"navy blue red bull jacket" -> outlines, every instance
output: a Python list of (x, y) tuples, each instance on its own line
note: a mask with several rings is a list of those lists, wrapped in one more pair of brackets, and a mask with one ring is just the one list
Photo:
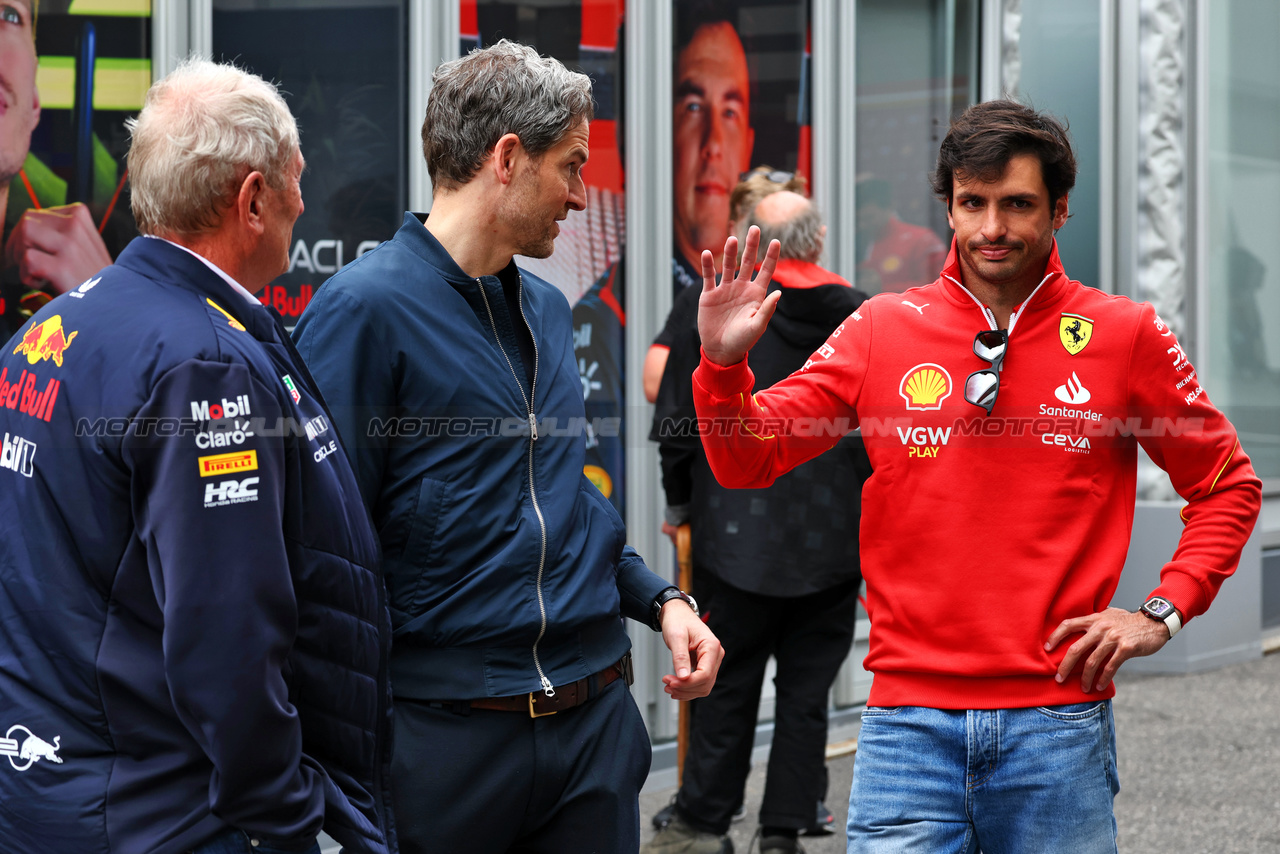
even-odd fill
[(274, 844), (302, 843), (324, 829), (354, 852), (394, 852), (385, 788), (389, 710), (387, 666), (390, 633), (374, 532), (324, 402), (276, 317), (238, 293), (196, 257), (158, 239), (138, 238), (111, 267), (39, 311), (0, 351), (0, 835), (0, 850), (68, 854), (182, 853), (233, 827)]
[[(654, 574), (625, 542), (625, 525), (615, 509), (584, 475), (586, 436), (583, 394), (574, 355), (571, 311), (559, 289), (521, 270), (520, 314), (511, 315), (498, 277), (469, 278), (415, 216), (408, 213), (395, 237), (349, 265), (321, 286), (294, 333), (301, 351), (330, 404), (381, 538), (395, 636), (391, 670), (397, 698), (459, 700), (523, 694), (579, 680), (618, 661), (631, 646), (619, 614), (648, 623), (653, 599), (670, 584)], [(526, 322), (534, 343), (536, 369), (525, 370), (514, 326)]]

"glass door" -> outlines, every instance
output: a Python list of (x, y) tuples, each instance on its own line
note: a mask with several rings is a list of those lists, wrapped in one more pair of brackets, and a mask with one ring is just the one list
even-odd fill
[(945, 208), (931, 193), (928, 177), (935, 165), (938, 147), (953, 118), (977, 100), (979, 3), (974, 0), (857, 0), (856, 94), (856, 285), (867, 293), (898, 292), (934, 281), (940, 273), (950, 241)]

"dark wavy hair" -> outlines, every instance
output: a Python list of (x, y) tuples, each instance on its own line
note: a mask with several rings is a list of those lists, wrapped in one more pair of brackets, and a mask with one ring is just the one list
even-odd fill
[(737, 24), (734, 18), (733, 9), (726, 0), (683, 0), (675, 6), (675, 45), (674, 56), (678, 62), (680, 52), (690, 44), (698, 30), (703, 27), (722, 23), (727, 24), (737, 32)]
[(936, 167), (930, 178), (932, 191), (951, 206), (955, 178), (997, 181), (1013, 157), (1022, 154), (1034, 154), (1039, 160), (1052, 209), (1058, 199), (1069, 194), (1074, 186), (1077, 172), (1077, 163), (1066, 124), (1054, 117), (1010, 100), (996, 100), (973, 105), (953, 121), (940, 147)]

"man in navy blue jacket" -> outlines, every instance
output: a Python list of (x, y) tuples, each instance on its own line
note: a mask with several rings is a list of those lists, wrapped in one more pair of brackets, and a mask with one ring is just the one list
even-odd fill
[(381, 536), (395, 637), (391, 668), (396, 697), (393, 779), (398, 832), (404, 852), (636, 852), (640, 833), (637, 796), (651, 761), (648, 737), (630, 692), (629, 641), (620, 614), (662, 630), (676, 672), (664, 677), (667, 692), (681, 699), (707, 694), (723, 653), (682, 592), (652, 573), (624, 540), (624, 524), (614, 508), (585, 477), (585, 409), (573, 351), (571, 309), (558, 289), (515, 267), (513, 255), (550, 256), (560, 220), (587, 202), (580, 171), (588, 158), (591, 82), (528, 48), (505, 41), (436, 69), (423, 130), (424, 151), (435, 192), (429, 220), (408, 213), (396, 237), (345, 268), (320, 288), (294, 334), (328, 400)]
[(293, 224), (303, 208), (298, 182), (303, 166), (295, 122), (273, 86), (236, 68), (193, 60), (153, 86), (131, 131), (132, 208), (142, 233), (111, 266), (41, 309), (0, 353), (0, 849), (47, 854), (133, 854), (315, 852), (322, 827), (353, 853), (392, 854), (396, 849), (388, 812), (390, 622), (378, 569), (378, 542), (325, 404), (277, 318), (251, 295), (285, 269)]

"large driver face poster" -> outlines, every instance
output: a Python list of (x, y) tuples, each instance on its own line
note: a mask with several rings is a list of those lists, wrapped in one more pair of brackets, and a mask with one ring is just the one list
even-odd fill
[[(573, 306), (575, 355), (588, 414), (586, 475), (621, 512), (625, 493), (625, 382), (640, 383), (640, 367), (625, 364), (626, 300), (625, 259), (629, 251), (646, 251), (627, 244), (624, 130), (626, 88), (645, 82), (624, 80), (625, 0), (569, 0), (535, 3), (504, 0), (461, 0), (462, 53), (507, 38), (525, 43), (591, 77), (596, 106), (589, 137), (590, 161), (582, 174), (588, 191), (586, 210), (570, 212), (549, 259), (518, 258), (518, 264), (560, 288)], [(808, 0), (675, 0), (673, 7), (673, 209), (670, 214), (674, 244), (670, 283), (646, 282), (636, 287), (672, 287), (674, 292), (700, 284), (695, 261), (704, 248), (720, 253), (729, 230), (729, 195), (741, 174), (760, 165), (809, 176)], [(630, 332), (651, 340), (658, 329), (634, 329)]]

